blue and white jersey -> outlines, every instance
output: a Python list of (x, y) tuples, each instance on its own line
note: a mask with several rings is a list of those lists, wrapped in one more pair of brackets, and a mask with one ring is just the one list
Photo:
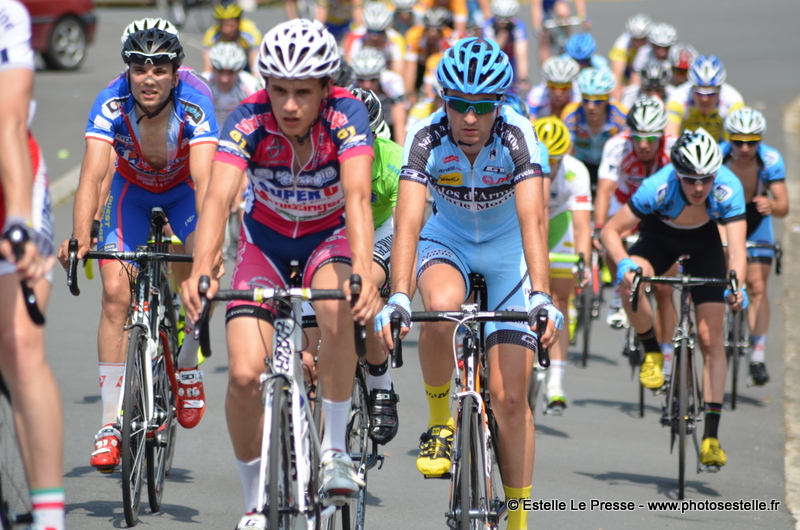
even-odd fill
[(428, 185), (434, 200), (433, 215), (427, 223), (437, 223), (441, 229), (473, 242), (487, 241), (513, 230), (520, 232), (514, 196), (514, 185), (529, 178), (543, 177), (538, 139), (531, 123), (515, 111), (502, 105), (491, 138), (471, 165), (464, 153), (453, 141), (447, 116), (443, 108), (421, 121), (410, 131), (404, 148), (403, 163), (400, 179)]
[[(755, 195), (763, 195), (772, 182), (784, 181), (786, 177), (786, 171), (784, 161), (782, 156), (777, 150), (762, 143), (760, 143), (757, 150), (757, 155), (759, 162), (759, 168), (758, 177), (759, 181)], [(728, 162), (732, 148), (730, 143), (723, 141), (720, 145), (723, 157), (723, 165)]]
[[(641, 218), (653, 214), (671, 226), (678, 228), (693, 228), (674, 225), (671, 221), (677, 218), (688, 204), (679, 180), (676, 176), (674, 166), (669, 164), (653, 175), (645, 179), (628, 203), (634, 214)], [(743, 189), (737, 176), (723, 165), (718, 171), (713, 184), (712, 190), (706, 201), (706, 210), (710, 218), (718, 224), (722, 224), (745, 219), (745, 205)]]

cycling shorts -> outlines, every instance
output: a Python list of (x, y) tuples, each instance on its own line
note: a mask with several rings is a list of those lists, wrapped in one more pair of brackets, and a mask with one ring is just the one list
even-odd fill
[[(186, 180), (160, 193), (155, 193), (130, 182), (115, 171), (112, 181), (110, 194), (105, 206), (99, 232), (97, 248), (102, 251), (135, 251), (138, 246), (146, 245), (149, 238), (152, 216), (151, 211), (153, 207), (160, 207), (164, 210), (174, 234), (183, 242), (195, 231), (197, 219), (195, 193), (192, 181)], [(100, 260), (100, 267), (107, 262), (115, 260)]]
[[(691, 257), (684, 264), (684, 271), (691, 276), (717, 278), (727, 277), (725, 257), (717, 225), (712, 220), (699, 227), (691, 229), (680, 229), (668, 226), (654, 215), (647, 215), (641, 220), (639, 240), (629, 248), (628, 253), (632, 256), (639, 256), (650, 262), (654, 269), (655, 275), (664, 275), (681, 255), (687, 254)], [(710, 302), (723, 303), (724, 286), (696, 286), (690, 288), (695, 305)]]
[[(471, 242), (454, 233), (442, 230), (428, 222), (422, 231), (418, 247), (418, 280), (431, 265), (445, 264), (455, 268), (461, 274), (468, 298), (472, 288), (469, 278), (471, 273), (478, 273), (484, 276), (487, 288), (489, 310), (528, 311), (528, 296), (532, 290), (523, 253), (520, 235), (517, 231), (478, 243)], [(525, 323), (513, 322), (486, 322), (485, 327), (487, 348), (497, 344), (510, 344), (522, 346), (535, 351), (536, 337)]]
[[(758, 225), (749, 235), (747, 239), (748, 243), (768, 244), (772, 245), (775, 242), (773, 230), (772, 216), (768, 215), (763, 217)], [(771, 264), (774, 256), (774, 250), (763, 248), (747, 248), (748, 263), (756, 263)]]
[(375, 229), (374, 236), (374, 243), (373, 260), (384, 272), (386, 280), (382, 288), (388, 288), (389, 280), (390, 263), (391, 249), (392, 245), (394, 228), (393, 223), (393, 218), (390, 218), (379, 227)]
[[(295, 260), (303, 267), (303, 287), (310, 287), (313, 276), (319, 268), (329, 263), (351, 263), (351, 250), (346, 235), (344, 226), (333, 227), (295, 239), (280, 234), (245, 215), (240, 234), (236, 261), (232, 275), (230, 288), (240, 290), (258, 288), (274, 288), (288, 286), (290, 278), (290, 263)], [(245, 301), (232, 301), (227, 304), (226, 321), (242, 316), (258, 318), (272, 322), (275, 312), (271, 305)]]
[[(554, 253), (575, 255), (574, 234), (571, 212), (567, 210), (550, 219), (549, 224), (549, 236), (548, 245), (550, 252)], [(574, 268), (574, 263), (550, 262), (550, 278), (569, 279), (574, 278), (573, 270)]]

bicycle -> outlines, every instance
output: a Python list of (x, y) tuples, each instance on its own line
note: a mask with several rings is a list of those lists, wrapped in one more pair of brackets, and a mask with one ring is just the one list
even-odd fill
[[(528, 322), (528, 314), (522, 311), (486, 311), (486, 286), (482, 275), (470, 274), (475, 294), (475, 303), (463, 304), (459, 311), (434, 311), (412, 312), (410, 322), (435, 322), (450, 321), (456, 323), (453, 335), (453, 357), (458, 368), (455, 378), (456, 390), (452, 398), (457, 401), (456, 427), (454, 435), (451, 471), (441, 477), (450, 479), (450, 493), (449, 510), (445, 513), (448, 527), (459, 530), (486, 528), (497, 528), (506, 510), (498, 457), (498, 435), (496, 422), (493, 415), (488, 383), (489, 377), (484, 341), (482, 322), (496, 321), (515, 322)], [(392, 315), (392, 332), (396, 354), (401, 352), (399, 337), (400, 315)], [(537, 317), (537, 329), (540, 336), (545, 329), (547, 317), (546, 310), (541, 310)], [(550, 364), (547, 350), (537, 347), (539, 364), (546, 368)], [(458, 348), (459, 329), (464, 332), (461, 353)]]
[[(168, 253), (163, 231), (167, 221), (163, 209), (155, 207), (152, 212), (153, 243), (140, 247), (135, 251), (89, 251), (83, 259), (103, 259), (127, 261), (137, 265), (137, 272), (127, 268), (132, 293), (128, 324), (124, 327), (125, 332), (130, 330), (122, 392), (120, 398), (118, 423), (121, 427), (121, 457), (123, 504), (126, 523), (131, 527), (138, 523), (143, 475), (145, 471), (150, 510), (154, 513), (160, 511), (165, 479), (171, 468), (177, 430), (175, 399), (178, 390), (175, 375), (178, 351), (177, 338), (177, 312), (174, 304), (167, 262), (192, 262), (192, 255)], [(77, 281), (77, 240), (70, 238), (67, 283), (73, 296), (81, 293)]]
[[(5, 530), (13, 530), (26, 528), (33, 523), (33, 517), (28, 482), (19, 445), (11, 396), (2, 373), (0, 373), (0, 529)], [(41, 326), (46, 321), (38, 306), (35, 294), (27, 284), (20, 282), (27, 311), (32, 321)], [(5, 236), (11, 244), (17, 260), (22, 257), (24, 244), (27, 240), (27, 235), (21, 227), (11, 227)]]
[[(267, 517), (269, 529), (294, 529), (300, 517), (310, 527), (336, 528), (335, 513), (341, 511), (342, 528), (363, 528), (366, 493), (357, 495), (348, 503), (338, 506), (325, 499), (319, 489), (317, 473), (321, 460), (320, 435), (305, 385), (301, 358), (302, 346), (302, 303), (315, 300), (344, 300), (345, 294), (342, 290), (290, 287), (286, 288), (258, 288), (250, 290), (220, 290), (212, 299), (221, 301), (242, 300), (273, 304), (276, 309), (272, 350), (273, 354), (264, 359), (266, 370), (261, 377), (264, 412), (259, 479), (260, 486), (257, 512)], [(367, 449), (369, 423), (366, 384), (357, 374), (354, 384), (354, 403), (351, 410), (347, 437), (351, 459), (359, 463), (358, 472), (365, 480), (367, 470), (379, 460), (376, 453)], [(208, 312), (210, 305), (206, 303), (198, 325), (201, 349), (209, 351)], [(362, 359), (365, 354), (365, 328), (355, 323), (356, 354)], [(356, 302), (361, 286), (361, 278), (354, 274), (350, 279), (352, 303)], [(207, 276), (200, 279), (200, 293), (204, 300), (210, 281)]]
[[(725, 349), (731, 375), (731, 409), (735, 411), (738, 398), (738, 374), (741, 361), (750, 347), (750, 342), (746, 312), (742, 310), (734, 312), (728, 307), (726, 311), (725, 322)], [(780, 243), (771, 244), (747, 242), (746, 248), (767, 249), (775, 251), (775, 275), (782, 275), (782, 248)]]
[(680, 291), (680, 316), (674, 331), (673, 340), (675, 349), (670, 379), (667, 384), (666, 399), (660, 425), (670, 427), (670, 450), (674, 448), (676, 437), (678, 441), (679, 463), (678, 484), (678, 499), (683, 500), (685, 489), (686, 453), (686, 438), (691, 434), (697, 455), (697, 472), (705, 471), (716, 472), (719, 468), (715, 466), (701, 466), (699, 457), (700, 447), (697, 440), (696, 423), (701, 422), (704, 404), (697, 372), (697, 365), (692, 358), (696, 344), (695, 327), (693, 320), (690, 287), (703, 285), (724, 286), (728, 287), (735, 293), (737, 288), (735, 271), (730, 271), (728, 279), (695, 277), (687, 275), (683, 272), (683, 264), (690, 257), (682, 256), (678, 259), (679, 267), (678, 275), (674, 277), (653, 276), (647, 277), (642, 275), (642, 269), (638, 268), (635, 272), (630, 298), (633, 312), (638, 311), (639, 291), (641, 282), (670, 285)]

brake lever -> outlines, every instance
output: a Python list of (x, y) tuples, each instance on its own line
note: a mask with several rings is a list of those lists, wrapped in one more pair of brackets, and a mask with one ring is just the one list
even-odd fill
[[(32, 288), (23, 281), (21, 284), (21, 288), (27, 311), (31, 319), (36, 325), (43, 326), (45, 323), (45, 318), (38, 306), (36, 296)], [(24, 255), (24, 244), (29, 241), (29, 237), (26, 231), (20, 226), (16, 225), (12, 225), (6, 233), (5, 236), (11, 244), (12, 250), (17, 261), (19, 261)]]

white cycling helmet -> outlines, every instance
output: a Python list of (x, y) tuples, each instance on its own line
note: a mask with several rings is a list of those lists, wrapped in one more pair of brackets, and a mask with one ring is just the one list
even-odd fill
[(300, 79), (333, 77), (339, 72), (340, 58), (336, 41), (332, 34), (318, 21), (312, 21), (304, 19), (293, 19), (276, 26), (264, 36), (259, 52), (259, 71), (263, 77), (270, 77)]
[(395, 7), (396, 11), (412, 11), (418, 0), (392, 0)]
[(632, 39), (642, 39), (647, 38), (653, 23), (652, 19), (647, 15), (642, 13), (631, 16), (626, 23), (626, 31)]
[(672, 75), (670, 68), (661, 61), (649, 61), (639, 72), (641, 81), (640, 86), (644, 89), (663, 89), (668, 85)]
[(661, 47), (668, 47), (677, 43), (678, 37), (677, 31), (675, 27), (667, 23), (656, 23), (651, 26), (648, 36), (649, 42), (653, 45)]
[(578, 87), (581, 93), (588, 96), (597, 96), (610, 94), (614, 89), (616, 85), (616, 80), (614, 74), (609, 70), (605, 68), (597, 68), (591, 67), (583, 70), (578, 77)]
[(495, 17), (508, 18), (513, 18), (519, 13), (519, 2), (516, 0), (492, 0), (491, 5), (491, 12)]
[(144, 18), (131, 22), (123, 31), (121, 39), (122, 44), (124, 44), (129, 35), (138, 31), (156, 28), (171, 34), (178, 35), (178, 30), (172, 23), (167, 20), (159, 18)]
[(213, 68), (217, 70), (223, 70), (240, 71), (244, 69), (247, 64), (247, 56), (244, 50), (237, 44), (233, 42), (219, 42), (211, 47), (209, 53), (209, 59)]
[(351, 66), (356, 76), (362, 78), (370, 78), (379, 77), (382, 71), (387, 68), (387, 62), (386, 57), (383, 52), (371, 47), (363, 47), (352, 57)]
[(726, 132), (732, 135), (762, 135), (766, 130), (766, 121), (762, 113), (758, 110), (748, 107), (742, 107), (729, 114), (724, 123), (724, 127)]
[(642, 132), (662, 132), (668, 123), (668, 118), (665, 106), (660, 99), (652, 97), (641, 97), (635, 101), (627, 116), (626, 123), (631, 131)]
[(673, 146), (671, 152), (671, 160), (674, 167), (680, 173), (691, 175), (710, 175), (716, 173), (722, 165), (722, 157), (719, 145), (713, 137), (700, 126), (696, 131), (686, 130), (678, 139)]
[(699, 56), (688, 72), (688, 77), (694, 87), (717, 87), (722, 86), (726, 79), (726, 71), (721, 61), (715, 56)]
[(542, 75), (545, 81), (556, 83), (569, 83), (574, 81), (580, 72), (580, 66), (575, 60), (570, 57), (555, 56), (547, 59), (543, 64), (542, 71)]
[(680, 43), (672, 46), (669, 53), (669, 59), (673, 69), (677, 68), (678, 69), (689, 70), (698, 58), (699, 54), (695, 48), (689, 44), (680, 44)]
[(368, 31), (384, 31), (391, 26), (393, 19), (393, 12), (385, 3), (378, 1), (372, 1), (365, 4), (363, 14), (364, 25)]

